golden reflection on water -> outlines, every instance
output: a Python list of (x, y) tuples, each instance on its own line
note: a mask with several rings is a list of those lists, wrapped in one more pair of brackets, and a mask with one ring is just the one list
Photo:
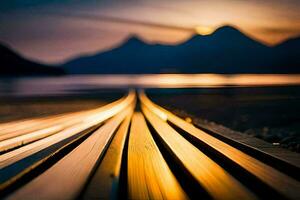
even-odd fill
[(72, 85), (77, 84), (77, 86), (83, 85), (106, 86), (118, 86), (155, 87), (198, 87), (221, 86), (226, 86), (230, 85), (243, 86), (274, 85), (279, 85), (300, 84), (300, 74), (290, 75), (281, 75), (269, 74), (259, 75), (255, 74), (233, 75), (207, 74), (149, 74), (145, 75), (99, 75), (77, 76), (68, 76), (60, 78), (48, 79), (35, 79), (33, 80), (42, 82), (45, 81), (49, 84), (54, 83), (57, 85), (61, 84)]
[(137, 79), (136, 84), (139, 85), (152, 85), (160, 87), (199, 87), (208, 86), (206, 87), (215, 86), (258, 86), (281, 85), (287, 85), (300, 84), (300, 75), (271, 75), (273, 74), (265, 75), (229, 75), (207, 74), (187, 74), (189, 75), (181, 74), (164, 74), (160, 75), (143, 75)]
[(216, 87), (239, 86), (243, 87), (246, 86), (254, 87), (259, 86), (267, 86), (300, 85), (300, 74), (289, 75), (277, 74), (264, 74), (260, 75), (254, 74), (232, 75), (210, 74), (148, 74), (146, 75), (92, 75), (68, 76), (49, 78), (22, 78), (13, 80), (12, 82), (7, 84), (0, 81), (0, 94), (5, 96), (9, 93), (16, 95), (50, 95), (48, 94), (63, 95), (75, 91), (99, 88), (187, 88)]

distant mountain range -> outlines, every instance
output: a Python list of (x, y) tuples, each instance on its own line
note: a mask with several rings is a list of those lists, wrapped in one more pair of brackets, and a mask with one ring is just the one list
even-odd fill
[(300, 38), (291, 39), (276, 46), (270, 47), (262, 44), (248, 37), (238, 30), (230, 26), (225, 26), (216, 30), (213, 34), (204, 36), (200, 35), (196, 35), (182, 43), (175, 45), (149, 44), (134, 36), (130, 38), (118, 47), (110, 50), (93, 55), (79, 57), (67, 62), (60, 67), (65, 70), (67, 74), (135, 74), (158, 73), (221, 73), (225, 74), (246, 73), (300, 73)]
[(269, 47), (251, 39), (233, 27), (225, 26), (216, 30), (213, 34), (205, 36), (196, 35), (181, 44), (175, 45), (148, 44), (136, 37), (132, 37), (120, 46), (114, 49), (91, 56), (85, 56), (74, 59), (64, 64), (63, 67), (68, 73), (89, 74), (106, 73), (104, 74), (115, 73), (159, 73), (163, 72), (188, 73), (280, 73), (300, 73), (300, 38), (290, 40), (274, 47)]
[(58, 67), (44, 65), (33, 62), (26, 59), (16, 53), (6, 46), (2, 45), (0, 45), (0, 76), (7, 76), (11, 77), (12, 76), (46, 76), (53, 75), (51, 76), (61, 75), (65, 74), (65, 72), (62, 68)]

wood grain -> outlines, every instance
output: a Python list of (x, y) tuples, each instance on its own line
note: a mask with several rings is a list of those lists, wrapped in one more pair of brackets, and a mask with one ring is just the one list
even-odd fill
[[(288, 198), (293, 199), (300, 199), (300, 192), (294, 192), (300, 190), (300, 186), (299, 182), (292, 178), (286, 175), (272, 167), (252, 157), (233, 147), (214, 137), (199, 129), (192, 124), (187, 122), (168, 111), (151, 102), (144, 93), (140, 93), (140, 99), (144, 106), (153, 113), (152, 111), (155, 110), (155, 114), (163, 120), (167, 120), (174, 124), (189, 134), (194, 138), (208, 145), (216, 151), (252, 174), (266, 184), (272, 188)], [(161, 118), (162, 115), (165, 118)]]
[(120, 124), (129, 113), (132, 112), (133, 107), (131, 106), (111, 119), (104, 125), (95, 132), (81, 144), (62, 159), (42, 174), (8, 197), (8, 199), (73, 199), (77, 198), (95, 167), (98, 160), (102, 157), (104, 152), (113, 136), (114, 133)]
[(172, 156), (181, 163), (177, 163), (184, 167), (198, 182), (209, 194), (209, 195), (215, 199), (255, 199), (256, 197), (245, 187), (227, 172), (220, 166), (203, 153), (190, 143), (178, 133), (170, 126), (164, 121), (145, 107), (143, 105), (142, 109), (146, 117), (152, 125), (157, 132), (161, 140), (168, 148), (172, 152)]
[(85, 199), (117, 199), (119, 184), (122, 157), (124, 153), (124, 147), (132, 115), (132, 113), (130, 113), (121, 125), (114, 137), (105, 154), (103, 159), (91, 180), (87, 186), (82, 198)]
[(187, 197), (169, 168), (158, 148), (155, 143), (149, 131), (144, 118), (141, 113), (135, 113), (133, 117), (129, 139), (128, 150), (128, 191), (129, 199), (168, 199), (172, 200), (177, 199), (186, 199)]

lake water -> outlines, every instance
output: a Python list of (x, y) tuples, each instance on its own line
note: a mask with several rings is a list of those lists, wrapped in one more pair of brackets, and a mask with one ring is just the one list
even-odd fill
[(75, 92), (101, 89), (120, 88), (183, 88), (228, 87), (240, 86), (245, 87), (272, 86), (277, 86), (300, 85), (300, 75), (276, 75), (272, 74), (256, 75), (252, 74), (244, 75), (230, 75), (208, 74), (154, 74), (152, 75), (94, 75), (72, 76), (50, 77), (19, 78), (11, 79), (0, 79), (0, 96), (6, 96), (11, 95), (15, 96), (32, 95), (62, 95)]

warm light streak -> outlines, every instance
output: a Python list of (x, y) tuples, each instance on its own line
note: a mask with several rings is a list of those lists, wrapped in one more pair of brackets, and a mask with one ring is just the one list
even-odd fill
[[(16, 84), (23, 86), (24, 90), (12, 91), (17, 94), (23, 94), (23, 92), (31, 92), (26, 88), (30, 88), (36, 91), (36, 93), (41, 92), (41, 88), (46, 88), (50, 87), (60, 91), (64, 91), (73, 90), (75, 86), (80, 89), (101, 88), (168, 88), (207, 87), (238, 86), (265, 86), (288, 85), (300, 85), (300, 74), (265, 74), (261, 75), (257, 74), (227, 75), (215, 74), (148, 74), (146, 75), (100, 75), (78, 76), (69, 76), (53, 78), (43, 78), (21, 79), (17, 80)], [(80, 87), (77, 83), (81, 83)], [(56, 94), (51, 92), (48, 94)], [(31, 93), (27, 94), (31, 96)], [(0, 128), (1, 130), (1, 123)]]
[(139, 97), (144, 106), (149, 107), (150, 110), (151, 108), (152, 112), (153, 112), (160, 117), (163, 121), (167, 121), (168, 118), (166, 114), (159, 109), (154, 106), (153, 107), (150, 101), (146, 96), (144, 92), (145, 91), (140, 91), (139, 93)]

